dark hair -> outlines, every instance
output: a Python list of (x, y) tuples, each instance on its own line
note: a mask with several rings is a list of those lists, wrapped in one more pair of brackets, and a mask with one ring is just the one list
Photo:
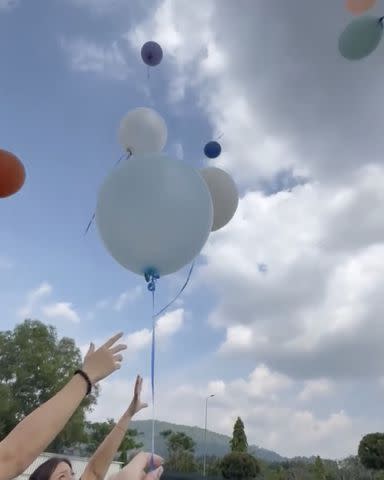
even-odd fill
[(30, 475), (29, 480), (48, 480), (59, 464), (63, 462), (67, 463), (72, 470), (72, 465), (70, 461), (66, 458), (58, 457), (52, 457), (46, 461), (36, 468), (34, 472)]

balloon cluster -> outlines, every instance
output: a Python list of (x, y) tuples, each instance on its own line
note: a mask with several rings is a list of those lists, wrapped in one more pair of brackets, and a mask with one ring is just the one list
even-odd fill
[(25, 169), (21, 161), (13, 154), (7, 151), (0, 149), (0, 198), (5, 198), (10, 196), (18, 192), (22, 187), (25, 181), (26, 174), (25, 173)]
[[(173, 273), (192, 261), (198, 255), (208, 239), (210, 232), (220, 229), (229, 222), (235, 213), (238, 205), (238, 192), (233, 179), (223, 170), (213, 167), (205, 168), (201, 172), (186, 163), (172, 158), (162, 152), (167, 140), (167, 126), (162, 117), (153, 109), (141, 107), (128, 112), (121, 121), (118, 133), (119, 143), (128, 154), (126, 159), (107, 176), (99, 191), (95, 218), (101, 238), (107, 250), (114, 259), (125, 268), (139, 275), (156, 275), (156, 278)], [(149, 66), (157, 66), (164, 56), (161, 48), (156, 42), (146, 42), (141, 51), (142, 60)], [(204, 150), (207, 158), (216, 158), (221, 152), (221, 145), (213, 141), (206, 145)]]
[[(378, 46), (383, 35), (383, 23), (384, 17), (366, 16), (358, 18), (349, 23), (339, 37), (339, 50), (342, 56), (349, 60), (359, 60), (371, 54)], [(360, 15), (374, 6), (377, 0), (346, 0), (346, 7), (353, 15)]]
[(162, 153), (167, 140), (167, 125), (159, 114), (152, 109), (141, 107), (128, 112), (121, 121), (118, 133), (119, 142), (125, 151), (129, 152), (130, 156), (109, 174), (102, 185), (98, 197), (96, 212), (96, 220), (101, 237), (107, 250), (118, 263), (136, 274), (144, 275), (151, 270), (161, 276), (167, 275), (175, 272), (194, 259), (200, 252), (207, 240), (210, 232), (220, 229), (231, 220), (238, 206), (238, 193), (233, 179), (223, 170), (212, 167), (203, 169), (200, 173), (193, 167)]

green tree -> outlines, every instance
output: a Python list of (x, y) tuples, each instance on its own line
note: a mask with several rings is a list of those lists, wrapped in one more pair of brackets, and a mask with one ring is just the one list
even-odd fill
[(364, 467), (361, 463), (358, 457), (354, 456), (351, 456), (339, 462), (339, 472), (341, 480), (372, 480), (372, 476), (371, 472)]
[[(207, 455), (206, 458), (206, 471), (207, 477), (221, 477), (221, 466), (222, 458), (218, 457), (214, 455)], [(197, 471), (201, 472), (203, 471), (203, 467), (204, 459), (203, 457), (199, 457), (196, 461), (197, 465)]]
[(384, 470), (384, 433), (372, 433), (363, 437), (359, 445), (358, 454), (360, 461), (365, 468), (373, 470)]
[(222, 461), (221, 467), (222, 475), (225, 479), (230, 480), (251, 480), (255, 478), (259, 474), (260, 470), (260, 466), (257, 460), (251, 455), (247, 453), (235, 451), (226, 455)]
[[(87, 433), (87, 437), (86, 441), (87, 445), (86, 454), (91, 455), (96, 451), (98, 447), (104, 440), (116, 424), (113, 419), (109, 419), (105, 422), (87, 422), (86, 427)], [(127, 463), (128, 459), (128, 452), (131, 450), (141, 448), (144, 444), (135, 440), (139, 434), (137, 430), (133, 429), (129, 429), (122, 441), (118, 451), (118, 457), (120, 462)]]
[(160, 435), (166, 439), (167, 448), (168, 450), (168, 459), (166, 468), (171, 471), (182, 473), (191, 473), (197, 470), (196, 462), (194, 457), (195, 443), (193, 439), (183, 432), (174, 432), (170, 430), (160, 432)]
[(248, 449), (248, 445), (247, 438), (245, 433), (244, 424), (239, 416), (235, 423), (233, 432), (233, 436), (230, 442), (231, 452), (240, 452), (245, 453)]
[(144, 443), (137, 441), (137, 437), (141, 434), (135, 429), (129, 429), (126, 434), (120, 446), (119, 451), (120, 455), (118, 460), (127, 465), (128, 461), (128, 452), (132, 450), (142, 448)]
[(326, 472), (324, 464), (320, 456), (317, 456), (315, 460), (315, 462), (313, 466), (313, 469), (315, 480), (326, 480)]
[[(0, 409), (1, 413), (0, 432), (3, 437), (9, 433), (18, 422), (41, 404), (50, 398), (67, 383), (75, 370), (81, 366), (81, 354), (74, 341), (69, 338), (58, 339), (55, 327), (45, 325), (38, 321), (27, 320), (15, 327), (13, 331), (6, 331), (0, 332)], [(85, 440), (84, 428), (85, 420), (85, 413), (96, 403), (97, 389), (95, 394), (86, 398), (63, 430), (48, 449), (54, 452), (58, 452), (65, 447), (74, 445)]]

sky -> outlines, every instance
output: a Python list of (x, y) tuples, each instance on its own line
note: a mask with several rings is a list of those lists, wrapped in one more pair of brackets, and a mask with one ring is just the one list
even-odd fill
[[(26, 318), (36, 318), (57, 328), (59, 335), (71, 336), (84, 353), (91, 340), (98, 344), (121, 329), (128, 345), (123, 368), (102, 384), (102, 393), (90, 420), (117, 418), (129, 404), (136, 373), (145, 376), (144, 397), (149, 401), (151, 302), (142, 279), (119, 266), (104, 249), (94, 225), (86, 237), (83, 232), (94, 210), (99, 186), (121, 154), (116, 134), (121, 116), (138, 105), (155, 108), (167, 121), (169, 134), (165, 152), (198, 168), (213, 164), (230, 172), (239, 187), (240, 205), (230, 225), (211, 235), (199, 258), (198, 265), (183, 296), (158, 322), (157, 393), (156, 418), (176, 423), (203, 426), (205, 398), (210, 394), (208, 425), (211, 430), (230, 435), (237, 415), (244, 420), (249, 443), (274, 450), (284, 456), (315, 455), (336, 459), (355, 453), (362, 434), (384, 430), (382, 407), (384, 399), (384, 255), (383, 74), (383, 44), (371, 56), (359, 62), (347, 62), (337, 51), (337, 38), (351, 18), (341, 0), (329, 2), (298, 0), (194, 0), (0, 0), (0, 147), (19, 155), (27, 170), (27, 183), (17, 195), (0, 202), (0, 281), (1, 329), (10, 329)], [(147, 40), (159, 41), (164, 51), (164, 61), (148, 77), (140, 58), (140, 46)], [(160, 281), (158, 301), (162, 306), (175, 294), (187, 275), (187, 269)], [(221, 135), (223, 155), (209, 163), (203, 154), (204, 143)], [(138, 419), (151, 418), (150, 409), (139, 414)], [(383, 15), (381, 0), (372, 14)]]

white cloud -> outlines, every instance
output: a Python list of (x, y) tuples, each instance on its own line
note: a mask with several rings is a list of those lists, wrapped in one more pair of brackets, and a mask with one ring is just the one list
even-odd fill
[(148, 329), (144, 329), (130, 334), (126, 337), (125, 342), (127, 346), (127, 350), (128, 354), (132, 354), (145, 348), (150, 344), (152, 336), (152, 332)]
[(302, 390), (299, 395), (298, 399), (303, 402), (308, 402), (314, 398), (326, 396), (330, 395), (333, 391), (334, 385), (327, 379), (320, 379), (316, 380), (312, 380), (307, 382)]
[[(204, 251), (207, 262), (198, 272), (198, 279), (204, 286), (215, 289), (220, 300), (210, 317), (211, 324), (226, 329), (226, 339), (220, 349), (222, 353), (241, 355), (271, 364), (289, 374), (308, 377), (347, 376), (376, 375), (384, 359), (381, 346), (384, 339), (384, 328), (380, 322), (383, 312), (381, 299), (384, 294), (384, 223), (379, 220), (384, 202), (384, 194), (381, 187), (384, 177), (384, 168), (361, 168), (347, 185), (330, 185), (312, 183), (270, 196), (255, 192), (248, 192), (241, 200), (238, 213), (229, 226), (211, 237)], [(261, 263), (267, 264), (269, 270), (263, 274), (257, 266)]]
[[(288, 406), (289, 392), (295, 389), (295, 383), (262, 365), (254, 369), (247, 379), (237, 378), (226, 382), (222, 380), (213, 380), (206, 383), (172, 383), (172, 380), (158, 385), (156, 410), (158, 419), (180, 424), (199, 425), (203, 428), (205, 400), (208, 394), (216, 394), (209, 402), (209, 429), (224, 434), (231, 435), (236, 417), (240, 416), (244, 421), (249, 443), (259, 445), (262, 438), (262, 446), (276, 451), (285, 456), (308, 455), (318, 454), (327, 458), (339, 458), (355, 452), (360, 437), (365, 432), (362, 419), (353, 419), (344, 411), (336, 409), (320, 416), (307, 409), (301, 409), (296, 405)], [(113, 379), (102, 383), (102, 395), (95, 410), (91, 415), (93, 420), (102, 420), (109, 417), (112, 412), (123, 412), (130, 400), (130, 393), (132, 389), (132, 381), (128, 382), (117, 379)], [(143, 398), (149, 400), (150, 381), (146, 377), (144, 381)], [(142, 413), (143, 418), (149, 418), (151, 414), (149, 410)]]
[(39, 302), (46, 296), (50, 295), (53, 289), (51, 285), (47, 282), (43, 282), (40, 286), (30, 291), (27, 295), (27, 299), (25, 305), (19, 309), (18, 314), (20, 317), (25, 318), (35, 315), (39, 307)]
[(65, 302), (58, 302), (56, 303), (50, 304), (42, 307), (42, 311), (45, 316), (50, 319), (55, 319), (55, 318), (67, 320), (73, 323), (80, 323), (80, 318), (77, 312), (73, 308), (71, 303)]
[(125, 80), (129, 74), (130, 70), (127, 64), (124, 53), (116, 41), (108, 46), (102, 46), (83, 38), (70, 39), (62, 38), (60, 44), (69, 61), (71, 68), (75, 71), (86, 73), (89, 72), (105, 76), (117, 80)]
[(64, 319), (77, 324), (80, 320), (78, 313), (75, 311), (70, 302), (65, 302), (43, 303), (45, 298), (51, 295), (53, 291), (53, 286), (46, 282), (43, 282), (40, 286), (32, 290), (28, 293), (25, 305), (19, 309), (18, 314), (23, 319), (34, 316), (38, 318), (42, 315), (48, 319)]
[(18, 6), (20, 2), (18, 1), (20, 0), (0, 0), (0, 11), (5, 10), (10, 10)]
[[(184, 320), (184, 309), (178, 309), (173, 311), (172, 311), (165, 314), (156, 321), (156, 333), (158, 341), (162, 344), (178, 332), (182, 328)], [(152, 331), (148, 329), (143, 329), (130, 334), (126, 337), (125, 341), (127, 345), (127, 351), (129, 354), (137, 352), (144, 349), (150, 345), (152, 338)]]
[(124, 292), (120, 295), (115, 304), (114, 307), (115, 310), (120, 311), (127, 305), (132, 303), (136, 301), (141, 295), (143, 291), (141, 286), (136, 286), (136, 287), (126, 292)]
[(184, 151), (183, 144), (179, 142), (177, 142), (172, 145), (172, 149), (171, 149), (174, 153), (176, 157), (177, 158), (182, 160), (183, 158), (184, 160)]
[(166, 313), (157, 321), (157, 334), (160, 339), (165, 339), (172, 336), (176, 333), (182, 328), (184, 320), (184, 311), (182, 308)]
[(232, 351), (240, 350), (241, 351), (245, 349), (248, 350), (254, 348), (254, 335), (252, 329), (246, 326), (242, 325), (233, 325), (227, 329), (226, 333), (227, 337), (220, 349), (220, 351), (224, 353), (228, 353)]

